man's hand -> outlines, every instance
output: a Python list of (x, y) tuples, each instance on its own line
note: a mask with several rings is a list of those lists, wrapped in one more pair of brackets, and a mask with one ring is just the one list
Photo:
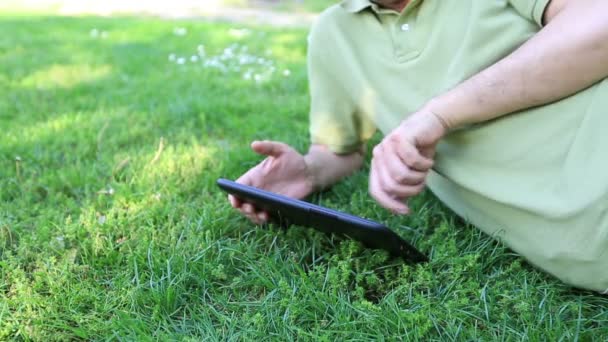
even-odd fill
[[(236, 182), (262, 189), (289, 197), (298, 199), (302, 199), (312, 193), (313, 189), (313, 179), (308, 167), (303, 156), (295, 150), (286, 144), (280, 142), (264, 141), (254, 141), (251, 146), (254, 151), (261, 155), (267, 156), (267, 158), (240, 177)], [(239, 210), (254, 223), (259, 224), (268, 221), (268, 213), (256, 208), (250, 203), (244, 202), (229, 194), (230, 205)]]
[(379, 204), (395, 213), (402, 214), (409, 214), (409, 209), (405, 202), (409, 198), (418, 194), (424, 189), (426, 176), (433, 165), (436, 144), (447, 133), (447, 128), (439, 116), (426, 109), (422, 109), (406, 119), (374, 148), (370, 174), (369, 189), (371, 195)]

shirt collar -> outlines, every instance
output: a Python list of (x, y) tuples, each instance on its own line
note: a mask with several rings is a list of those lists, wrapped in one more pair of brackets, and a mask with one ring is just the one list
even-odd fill
[(347, 12), (352, 13), (357, 13), (365, 9), (374, 5), (370, 0), (342, 0), (341, 5)]
[[(390, 9), (381, 8), (379, 5), (369, 0), (342, 0), (341, 5), (347, 12), (352, 13), (357, 13), (362, 11), (367, 8), (370, 8), (377, 13), (397, 13)], [(405, 11), (408, 11), (408, 8), (412, 8), (417, 6), (422, 0), (412, 0), (405, 9)]]

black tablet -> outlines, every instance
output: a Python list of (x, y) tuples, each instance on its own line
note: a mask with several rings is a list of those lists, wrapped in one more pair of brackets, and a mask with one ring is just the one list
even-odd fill
[(349, 237), (359, 241), (371, 248), (387, 250), (391, 255), (403, 257), (406, 261), (417, 262), (423, 262), (428, 260), (426, 256), (387, 227), (379, 223), (303, 201), (290, 198), (253, 187), (244, 185), (225, 179), (218, 179), (217, 184), (220, 188), (238, 198), (254, 204), (258, 208), (267, 211), (273, 220), (283, 225), (296, 225), (314, 228), (325, 233), (332, 233)]

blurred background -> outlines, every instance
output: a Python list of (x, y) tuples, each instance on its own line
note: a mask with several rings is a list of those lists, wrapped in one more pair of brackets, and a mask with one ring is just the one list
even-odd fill
[[(310, 22), (311, 17), (336, 1), (332, 0), (198, 0), (181, 0), (167, 1), (153, 0), (149, 1), (127, 0), (111, 0), (103, 1), (81, 0), (5, 0), (0, 3), (0, 10), (25, 11), (29, 13), (35, 11), (66, 15), (99, 15), (103, 16), (120, 15), (145, 15), (162, 17), (181, 18), (195, 17), (234, 20), (247, 20), (255, 22), (272, 22), (285, 25), (304, 24)], [(272, 12), (280, 12), (280, 16)]]

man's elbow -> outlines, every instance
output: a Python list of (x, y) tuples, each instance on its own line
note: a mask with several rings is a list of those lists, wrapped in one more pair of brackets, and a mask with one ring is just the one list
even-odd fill
[[(574, 5), (589, 7), (595, 7), (594, 12), (604, 15), (608, 12), (608, 1), (602, 0), (551, 0), (547, 6), (543, 15), (543, 25), (547, 25), (561, 13), (567, 10), (576, 8)], [(608, 22), (608, 18), (606, 18), (606, 22)]]
[(545, 10), (543, 17), (543, 24), (546, 25), (551, 21), (565, 8), (567, 4), (571, 2), (570, 0), (551, 0), (546, 9)]

